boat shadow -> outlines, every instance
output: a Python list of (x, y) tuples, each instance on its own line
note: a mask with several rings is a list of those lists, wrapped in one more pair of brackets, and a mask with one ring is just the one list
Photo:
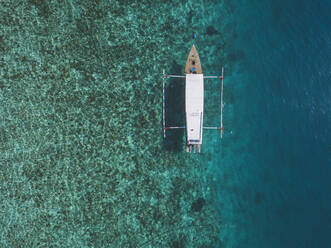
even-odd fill
[[(169, 127), (174, 126), (178, 126), (182, 127), (185, 126), (185, 83), (184, 78), (168, 78), (166, 83), (165, 92), (165, 112), (166, 126)], [(177, 152), (181, 152), (183, 148), (183, 138), (185, 129), (181, 128), (182, 129), (172, 129), (166, 131), (166, 137), (164, 140), (164, 146), (165, 150), (170, 151)], [(183, 75), (183, 69), (180, 65), (173, 61), (171, 69), (169, 74)]]

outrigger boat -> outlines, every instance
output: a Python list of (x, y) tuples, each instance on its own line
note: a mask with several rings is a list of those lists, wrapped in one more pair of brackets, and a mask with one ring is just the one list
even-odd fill
[[(202, 70), (200, 59), (195, 46), (193, 45), (188, 56), (185, 68), (184, 75), (167, 75), (163, 69), (163, 135), (166, 139), (166, 131), (169, 129), (173, 129), (186, 128), (186, 152), (201, 152), (202, 139), (203, 135), (203, 129), (214, 129), (220, 131), (220, 139), (223, 135), (223, 121), (222, 117), (223, 107), (223, 78), (224, 70), (223, 66), (221, 76), (204, 76)], [(165, 80), (168, 78), (185, 78), (185, 102), (186, 124), (184, 127), (178, 126), (167, 127), (165, 119)], [(204, 79), (209, 78), (221, 79), (221, 102), (220, 127), (203, 127), (204, 105)]]

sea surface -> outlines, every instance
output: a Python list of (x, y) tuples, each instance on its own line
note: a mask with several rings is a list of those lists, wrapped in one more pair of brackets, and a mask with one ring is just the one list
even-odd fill
[(219, 175), (218, 180), (222, 218), (228, 226), (227, 231), (221, 232), (222, 240), (226, 247), (329, 247), (331, 243), (331, 196), (330, 192), (331, 186), (331, 68), (331, 25), (329, 15), (331, 8), (330, 1), (291, 1), (230, 1), (233, 5), (233, 12), (229, 18), (236, 35), (231, 47), (226, 48), (231, 55), (227, 66), (237, 68), (231, 75), (226, 77), (224, 94), (227, 102), (231, 102), (233, 109), (225, 108), (224, 119), (226, 136), (221, 143), (223, 155), (213, 155), (215, 171)]
[[(331, 243), (331, 26), (331, 2), (326, 0), (258, 0), (211, 0), (181, 1), (145, 0), (47, 1), (31, 0), (9, 1), (0, 0), (0, 247), (44, 247), (231, 248), (328, 248)], [(162, 70), (169, 74), (182, 74), (192, 44), (196, 45), (205, 75), (219, 75), (224, 66), (223, 138), (214, 130), (205, 130), (201, 155), (185, 153), (185, 134), (183, 130), (169, 130), (164, 140), (162, 128)], [(166, 79), (166, 126), (184, 126), (184, 81), (179, 79)], [(218, 126), (220, 122), (220, 80), (205, 79), (205, 126)]]

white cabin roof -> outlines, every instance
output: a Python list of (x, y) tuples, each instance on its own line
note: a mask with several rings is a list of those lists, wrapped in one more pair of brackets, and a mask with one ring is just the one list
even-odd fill
[(185, 93), (185, 102), (186, 118), (187, 140), (189, 144), (202, 144), (203, 117), (204, 95), (204, 91), (203, 74), (186, 74)]

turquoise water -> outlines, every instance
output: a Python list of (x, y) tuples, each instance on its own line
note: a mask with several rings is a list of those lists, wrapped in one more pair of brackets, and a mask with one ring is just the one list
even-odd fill
[(236, 34), (233, 44), (225, 49), (234, 60), (230, 67), (238, 68), (226, 80), (224, 93), (233, 104), (233, 109), (226, 105), (225, 110), (225, 124), (233, 133), (225, 137), (222, 147), (223, 156), (213, 156), (213, 164), (218, 166), (213, 170), (218, 174), (219, 195), (223, 222), (227, 224), (221, 232), (221, 239), (225, 247), (329, 247), (331, 242), (329, 233), (331, 229), (330, 214), (331, 203), (330, 192), (330, 142), (331, 138), (330, 131), (331, 116), (330, 109), (330, 24), (329, 20), (330, 3), (326, 1), (248, 1), (233, 1), (232, 26)]
[[(228, 247), (327, 247), (330, 242), (330, 128), (330, 25), (328, 21), (330, 6), (326, 1), (249, 1), (132, 1), (49, 1), (27, 0), (23, 1), (0, 1), (0, 205), (0, 247)], [(169, 131), (166, 141), (162, 136), (162, 69), (169, 73), (179, 74), (183, 72), (188, 52), (193, 43), (192, 32), (197, 34), (196, 44), (205, 74), (219, 75), (221, 67), (225, 66), (224, 95), (224, 138), (220, 140), (218, 131), (206, 130), (201, 154), (185, 154), (185, 134), (181, 131)], [(183, 82), (179, 80), (168, 80), (166, 89), (167, 97), (167, 125), (183, 125)], [(206, 82), (205, 125), (214, 126), (220, 122), (220, 82), (211, 80)]]

